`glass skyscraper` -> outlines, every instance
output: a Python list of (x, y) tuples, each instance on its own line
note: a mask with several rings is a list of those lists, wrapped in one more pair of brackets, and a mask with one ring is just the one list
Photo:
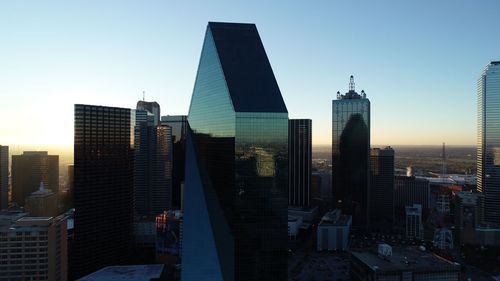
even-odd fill
[(310, 207), (311, 193), (311, 177), (312, 155), (312, 119), (289, 119), (289, 135), (288, 137), (289, 143), (289, 206), (307, 207), (306, 208)]
[(354, 79), (352, 75), (350, 78), (349, 91), (343, 95), (337, 92), (337, 100), (332, 100), (332, 156), (333, 198), (336, 206), (341, 208), (345, 214), (353, 214), (353, 227), (362, 229), (369, 227), (369, 188), (370, 178), (369, 171), (370, 149), (370, 102), (362, 90), (360, 95), (355, 90)]
[(189, 126), (186, 143), (186, 175), (184, 205), (182, 280), (287, 280), (287, 216), (288, 194), (288, 113), (255, 25), (251, 24), (216, 23), (210, 22), (207, 27), (188, 117)]
[(500, 61), (492, 61), (484, 70), (477, 81), (478, 115), (477, 155), (477, 189), (484, 194), (485, 218), (486, 222), (500, 223), (500, 125)]
[(394, 187), (394, 151), (390, 146), (382, 149), (376, 148), (371, 149), (371, 158), (370, 173), (371, 177), (370, 186), (370, 202), (370, 206), (371, 210), (370, 214), (371, 222), (371, 229), (380, 232), (391, 232), (394, 224)]
[(8, 208), (8, 200), (9, 178), (9, 147), (0, 145), (0, 210)]
[(152, 219), (172, 207), (172, 128), (166, 125), (159, 125), (160, 106), (155, 102), (138, 101), (135, 113), (136, 117), (135, 132), (134, 187), (134, 206), (135, 214), (141, 217), (146, 216)]
[(83, 276), (106, 266), (126, 263), (130, 258), (132, 254), (130, 250), (133, 216), (133, 196), (134, 134), (135, 116), (132, 109), (87, 105), (75, 104), (74, 135), (74, 204), (75, 208), (74, 231), (74, 239), (70, 258), (72, 276), (76, 278)]

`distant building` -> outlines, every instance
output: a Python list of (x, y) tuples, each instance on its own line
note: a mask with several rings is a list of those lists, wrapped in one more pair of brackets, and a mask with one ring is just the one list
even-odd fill
[(55, 193), (48, 189), (45, 189), (42, 181), (39, 188), (39, 189), (31, 194), (26, 200), (25, 209), (31, 216), (42, 217), (56, 217), (58, 214), (58, 197)]
[(423, 209), (428, 209), (430, 206), (430, 184), (428, 180), (422, 178), (401, 176), (396, 176), (395, 179), (394, 204), (396, 209), (404, 209), (407, 205), (417, 204), (421, 205)]
[(433, 242), (434, 246), (439, 249), (444, 250), (449, 250), (453, 249), (453, 244), (454, 246), (453, 239), (453, 235), (451, 230), (447, 228), (437, 228), (434, 233)]
[(74, 238), (71, 255), (74, 277), (78, 278), (95, 271), (105, 266), (127, 263), (131, 257), (131, 253), (133, 217), (133, 184), (134, 152), (133, 154), (135, 115), (131, 109), (77, 104), (75, 108), (74, 162), (75, 188), (74, 196), (75, 216)]
[(8, 192), (9, 186), (9, 147), (0, 145), (0, 210), (9, 208), (8, 207), (9, 201), (8, 195), (9, 196)]
[(454, 198), (455, 202), (455, 215), (454, 217), (456, 234), (461, 244), (472, 244), (476, 243), (476, 228), (484, 223), (484, 195), (481, 193), (475, 193), (462, 191), (456, 193)]
[(355, 90), (354, 79), (351, 74), (349, 86), (349, 91), (343, 95), (337, 92), (337, 100), (332, 100), (332, 158), (333, 196), (335, 204), (342, 209), (342, 211), (353, 216), (353, 227), (359, 228), (363, 229), (369, 227), (370, 179), (369, 169), (370, 153), (370, 103), (363, 90), (359, 95)]
[(31, 217), (24, 213), (2, 211), (0, 215), (0, 280), (44, 280), (63, 281), (67, 280), (68, 267), (66, 219), (64, 216), (54, 217)]
[(371, 211), (371, 229), (384, 232), (389, 232), (392, 230), (394, 221), (394, 151), (390, 146), (383, 149), (375, 148), (371, 149), (371, 155), (370, 172), (371, 178), (370, 189), (371, 201), (370, 205)]
[(500, 141), (500, 116), (498, 112), (500, 108), (498, 101), (500, 98), (500, 61), (491, 61), (485, 68), (481, 74), (477, 82), (478, 113), (477, 158), (477, 191), (484, 193), (485, 221), (493, 223), (500, 224), (500, 149), (497, 145)]
[(109, 281), (113, 280), (134, 281), (164, 281), (169, 280), (164, 270), (164, 265), (158, 264), (149, 264), (147, 265), (135, 265), (115, 266), (111, 266), (105, 267), (94, 272), (81, 278), (77, 279), (77, 281)]
[(160, 107), (156, 102), (151, 102), (139, 101), (135, 113), (134, 146), (134, 211), (137, 216), (149, 216), (153, 222), (155, 216), (172, 207), (172, 128), (166, 125), (160, 125), (159, 121)]
[(300, 228), (303, 222), (303, 218), (300, 216), (294, 216), (288, 215), (288, 235), (289, 239), (295, 239), (299, 233)]
[(311, 177), (312, 155), (312, 119), (289, 119), (288, 136), (289, 162), (289, 206), (309, 207), (311, 198)]
[(32, 193), (38, 190), (41, 181), (43, 182), (45, 187), (58, 195), (59, 189), (59, 155), (48, 155), (48, 152), (44, 151), (26, 151), (21, 155), (12, 155), (12, 201), (16, 203), (19, 206), (24, 206), (26, 198)]
[(376, 249), (364, 250), (351, 250), (350, 257), (351, 264), (350, 269), (350, 276), (352, 281), (358, 281), (371, 280), (375, 281), (392, 280), (403, 280), (456, 281), (460, 281), (460, 266), (442, 258), (430, 252), (421, 250), (416, 247), (392, 247), (392, 252), (386, 255), (379, 254)]
[(437, 195), (436, 206), (436, 210), (441, 214), (449, 214), (450, 212), (450, 198), (448, 194), (439, 194)]
[(332, 211), (325, 214), (318, 225), (317, 232), (317, 251), (328, 250), (346, 250), (348, 246), (349, 237), (350, 231), (352, 224), (352, 215), (343, 215), (340, 209), (336, 209)]
[(422, 240), (424, 236), (423, 226), (422, 219), (422, 206), (418, 204), (414, 204), (411, 206), (406, 206), (405, 211), (406, 209), (406, 238), (411, 239), (417, 239)]
[(172, 209), (182, 209), (182, 196), (183, 192), (182, 190), (185, 174), (185, 160), (186, 132), (188, 127), (187, 116), (183, 115), (161, 116), (161, 124), (166, 125), (172, 128), (173, 155), (172, 170)]

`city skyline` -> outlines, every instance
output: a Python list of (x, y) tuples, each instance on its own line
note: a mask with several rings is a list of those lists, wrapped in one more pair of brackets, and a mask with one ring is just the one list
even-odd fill
[[(329, 104), (337, 91), (346, 92), (346, 80), (352, 74), (366, 90), (373, 104), (372, 144), (409, 145), (427, 145), (445, 142), (450, 145), (475, 145), (476, 133), (475, 79), (488, 62), (499, 58), (500, 39), (492, 36), (500, 30), (494, 19), (500, 3), (486, 0), (480, 5), (463, 1), (451, 2), (399, 3), (393, 0), (374, 3), (360, 1), (355, 3), (321, 3), (314, 7), (305, 4), (271, 3), (197, 3), (196, 9), (188, 4), (152, 2), (147, 5), (131, 2), (109, 3), (85, 2), (63, 3), (12, 2), (0, 4), (0, 28), (6, 40), (0, 49), (0, 59), (6, 65), (0, 72), (0, 81), (3, 106), (0, 116), (5, 121), (12, 116), (28, 116), (32, 118), (17, 118), (15, 123), (2, 121), (0, 125), (0, 143), (14, 147), (19, 144), (72, 146), (72, 108), (77, 103), (98, 104), (131, 108), (145, 90), (146, 100), (155, 100), (165, 107), (164, 115), (186, 115), (194, 84), (198, 55), (201, 51), (200, 39), (203, 35), (203, 26), (209, 21), (246, 22), (258, 24), (275, 74), (292, 118), (310, 118), (314, 121), (313, 145), (331, 144), (331, 117)], [(58, 126), (51, 126), (52, 121), (57, 120)]]

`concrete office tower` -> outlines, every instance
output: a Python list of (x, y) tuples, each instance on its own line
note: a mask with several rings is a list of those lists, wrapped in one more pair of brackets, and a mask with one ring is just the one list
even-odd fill
[(484, 223), (484, 195), (480, 193), (463, 192), (457, 192), (454, 198), (455, 200), (455, 219), (454, 217), (456, 234), (461, 244), (472, 244), (476, 243), (476, 228)]
[(155, 114), (159, 115), (159, 105), (155, 102), (149, 102), (146, 104), (151, 104), (156, 113), (141, 109), (140, 105), (144, 105), (145, 101), (139, 101), (137, 104), (135, 128), (135, 133), (134, 188), (134, 206), (135, 214), (139, 216), (148, 216), (153, 222), (155, 216), (171, 208), (172, 192), (172, 134), (171, 127), (164, 125), (160, 125), (155, 121), (157, 117)]
[(67, 240), (67, 224), (66, 217), (62, 216), (54, 217), (30, 217), (25, 213), (2, 211), (0, 215), (0, 249), (1, 256), (0, 263), (0, 280), (46, 280), (63, 281), (67, 280), (68, 267)]
[(287, 216), (288, 194), (288, 113), (257, 30), (254, 24), (211, 23), (207, 28), (188, 117), (189, 127), (186, 143), (186, 177), (184, 197), (184, 229), (181, 280), (240, 280), (287, 280)]
[(394, 151), (390, 146), (383, 149), (375, 148), (371, 150), (371, 165), (370, 169), (371, 173), (371, 201), (370, 205), (371, 209), (371, 228), (378, 231), (387, 232), (391, 232), (394, 222)]
[(418, 204), (414, 204), (411, 206), (406, 206), (405, 211), (406, 209), (406, 238), (417, 239), (421, 240), (423, 237), (424, 233), (423, 229), (422, 216), (422, 206)]
[(289, 119), (288, 136), (289, 158), (289, 192), (288, 197), (290, 206), (295, 206), (307, 208), (310, 207), (311, 193), (311, 178), (312, 156), (312, 119)]
[(54, 217), (58, 215), (58, 199), (56, 194), (50, 190), (44, 188), (43, 182), (41, 182), (39, 189), (31, 194), (26, 200), (25, 208), (28, 213), (32, 216), (41, 217)]
[(88, 105), (75, 104), (74, 164), (75, 188), (74, 197), (75, 213), (74, 238), (71, 255), (74, 277), (78, 278), (106, 266), (125, 263), (131, 255), (130, 249), (133, 217), (133, 158), (135, 114), (129, 109)]
[(161, 125), (167, 125), (172, 128), (173, 155), (172, 160), (172, 209), (182, 209), (182, 188), (185, 176), (185, 147), (186, 133), (188, 125), (187, 120), (187, 116), (182, 115), (168, 116), (161, 116)]
[(370, 180), (369, 170), (370, 150), (370, 103), (363, 90), (359, 95), (355, 90), (354, 79), (351, 74), (349, 87), (349, 91), (343, 95), (337, 92), (337, 100), (332, 100), (332, 156), (333, 198), (336, 205), (342, 209), (343, 213), (352, 214), (353, 218), (353, 228), (362, 229), (366, 229), (369, 225), (369, 212), (370, 190), (369, 186)]
[(26, 198), (32, 193), (38, 190), (41, 181), (44, 183), (45, 188), (52, 190), (54, 193), (58, 194), (59, 190), (59, 155), (48, 155), (48, 152), (44, 151), (26, 151), (21, 155), (12, 155), (12, 201), (16, 203), (19, 206), (24, 206)]
[(407, 206), (415, 203), (421, 205), (424, 210), (430, 208), (430, 184), (428, 180), (423, 178), (410, 177), (402, 176), (395, 176), (395, 186), (394, 203), (396, 209), (403, 209)]
[(477, 82), (478, 113), (477, 158), (477, 191), (484, 193), (485, 221), (500, 224), (500, 126), (500, 116), (498, 113), (500, 109), (500, 61), (492, 61), (484, 70), (481, 74)]
[(8, 208), (9, 198), (8, 199), (9, 179), (9, 147), (0, 145), (0, 210)]

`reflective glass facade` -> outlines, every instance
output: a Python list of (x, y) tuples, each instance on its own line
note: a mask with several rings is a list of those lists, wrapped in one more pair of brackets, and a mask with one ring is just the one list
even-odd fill
[(105, 266), (122, 264), (128, 261), (131, 254), (130, 247), (133, 217), (133, 158), (135, 114), (130, 109), (77, 104), (75, 108), (74, 157), (74, 202), (75, 208), (74, 231), (74, 237), (70, 259), (72, 275), (77, 278), (95, 271)]
[[(288, 158), (288, 115), (255, 26), (250, 24), (209, 23), (206, 34), (191, 103), (188, 119), (189, 127), (186, 157), (186, 172), (182, 280), (287, 280), (286, 252), (287, 248)], [(199, 257), (218, 257), (212, 261)], [(263, 103), (260, 99), (267, 99), (270, 103)], [(200, 227), (206, 231), (200, 232)]]
[(487, 65), (477, 82), (478, 106), (478, 132), (477, 139), (478, 143), (477, 154), (477, 189), (485, 195), (485, 219), (487, 222), (500, 223), (500, 120), (500, 60)]
[(353, 215), (353, 227), (358, 228), (366, 228), (369, 224), (369, 168), (370, 146), (370, 102), (364, 95), (363, 91), (361, 96), (352, 89), (344, 95), (339, 95), (339, 99), (332, 101), (332, 157), (333, 197), (334, 201), (345, 213)]
[(310, 207), (311, 191), (311, 177), (312, 155), (312, 119), (289, 119), (289, 134), (288, 138), (289, 144), (289, 206)]

